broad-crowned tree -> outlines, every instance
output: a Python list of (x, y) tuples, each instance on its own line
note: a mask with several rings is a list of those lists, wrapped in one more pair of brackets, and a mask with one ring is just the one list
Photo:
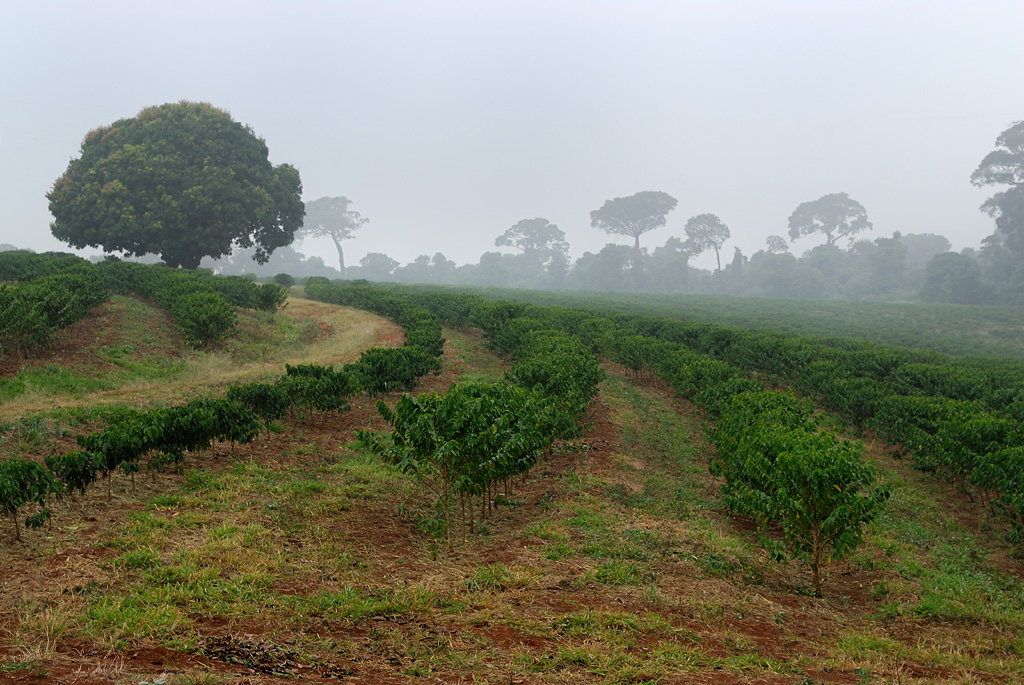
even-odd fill
[(820, 232), (826, 236), (828, 245), (834, 245), (838, 238), (851, 237), (862, 231), (872, 229), (872, 224), (868, 220), (866, 211), (860, 203), (841, 192), (825, 195), (818, 199), (800, 204), (789, 218), (789, 237), (795, 241), (801, 237)]
[(981, 206), (982, 210), (994, 218), (998, 229), (1005, 237), (1005, 246), (1019, 255), (1024, 255), (1024, 121), (1020, 121), (1003, 131), (996, 141), (997, 149), (987, 154), (971, 177), (971, 183), (977, 186), (994, 185), (1006, 185), (1007, 189), (996, 193)]
[(927, 302), (958, 304), (982, 304), (988, 299), (985, 287), (982, 282), (982, 270), (977, 260), (970, 256), (954, 252), (947, 252), (935, 256), (927, 265), (924, 283), (919, 294), (921, 300)]
[(640, 250), (639, 236), (646, 232), (665, 225), (667, 214), (677, 206), (677, 200), (666, 193), (658, 191), (642, 191), (630, 196), (607, 200), (600, 209), (591, 211), (591, 226), (602, 229), (608, 233), (634, 237), (634, 249)]
[(584, 290), (599, 290), (619, 292), (634, 292), (647, 290), (648, 281), (646, 267), (648, 258), (645, 253), (625, 245), (608, 244), (598, 253), (585, 252), (575, 263), (570, 275), (572, 287)]
[(106, 252), (122, 252), (132, 257), (158, 253), (168, 266), (196, 268), (204, 256), (218, 258), (230, 253), (234, 247), (255, 248), (254, 261), (265, 263), (274, 249), (290, 244), (304, 216), (299, 172), (289, 164), (271, 165), (266, 144), (250, 128), (234, 121), (229, 114), (206, 103), (183, 102), (146, 108), (137, 115), (88, 132), (82, 144), (80, 157), (72, 161), (47, 195), (54, 220), (50, 230), (56, 238), (76, 248), (99, 247)]
[(949, 240), (945, 237), (934, 233), (900, 235), (900, 242), (907, 248), (906, 263), (908, 267), (925, 265), (935, 256), (950, 251), (952, 247)]
[(521, 251), (528, 261), (537, 263), (546, 267), (555, 261), (568, 259), (568, 244), (565, 239), (564, 232), (545, 218), (522, 219), (495, 239), (495, 245), (499, 247), (512, 247)]
[(302, 225), (297, 234), (302, 237), (329, 237), (334, 243), (338, 252), (339, 268), (343, 279), (345, 275), (345, 266), (342, 240), (354, 238), (352, 233), (368, 221), (357, 212), (347, 209), (351, 201), (345, 197), (325, 197), (305, 203), (305, 217)]
[(656, 247), (647, 264), (647, 268), (650, 275), (651, 286), (658, 292), (681, 292), (685, 290), (689, 282), (690, 270), (688, 262), (693, 255), (690, 248), (684, 241), (677, 237), (669, 237), (664, 246)]
[(687, 236), (687, 244), (693, 254), (700, 254), (710, 249), (714, 249), (716, 256), (717, 270), (721, 272), (720, 250), (725, 241), (730, 237), (730, 230), (716, 215), (708, 213), (691, 217), (687, 222), (684, 229)]
[(396, 268), (400, 267), (400, 263), (383, 253), (372, 252), (365, 255), (360, 261), (359, 277), (372, 281), (386, 281), (390, 280)]
[(784, 254), (789, 252), (789, 248), (788, 244), (783, 237), (776, 235), (769, 235), (766, 241), (767, 251), (770, 254)]

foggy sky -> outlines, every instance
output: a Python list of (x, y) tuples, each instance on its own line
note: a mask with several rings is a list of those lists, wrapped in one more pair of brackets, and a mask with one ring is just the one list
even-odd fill
[[(1019, 0), (774, 0), (676, 1), (638, 0), (273, 2), (255, 0), (153, 3), (119, 0), (72, 2), (0, 0), (0, 207), (0, 242), (38, 250), (69, 249), (50, 235), (46, 193), (78, 152), (85, 133), (151, 106), (184, 99), (211, 102), (266, 139), (273, 164), (291, 163), (301, 171), (305, 200), (345, 194), (369, 221), (345, 246), (349, 266), (368, 252), (384, 252), (402, 263), (440, 251), (459, 264), (476, 262), (502, 232), (522, 218), (545, 217), (566, 232), (573, 258), (611, 242), (632, 243), (589, 227), (589, 212), (610, 198), (647, 190), (667, 191), (680, 201), (665, 227), (641, 236), (641, 245), (654, 251), (696, 214), (716, 213), (733, 231), (722, 252), (726, 263), (737, 245), (747, 256), (764, 247), (767, 236), (787, 234), (787, 218), (799, 203), (843, 191), (863, 204), (876, 228), (866, 238), (933, 231), (949, 238), (955, 249), (978, 246), (994, 225), (977, 207), (997, 188), (975, 189), (968, 178), (1001, 131), (1024, 117), (1024, 3)], [(327, 240), (294, 245), (335, 265), (335, 248)], [(795, 255), (825, 240), (807, 237), (792, 248)], [(713, 251), (693, 263), (704, 268), (714, 265)]]

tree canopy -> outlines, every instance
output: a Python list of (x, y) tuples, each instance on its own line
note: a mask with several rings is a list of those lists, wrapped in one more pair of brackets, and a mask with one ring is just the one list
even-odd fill
[(1007, 185), (1008, 189), (998, 192), (981, 205), (981, 209), (995, 219), (997, 230), (1005, 236), (1006, 247), (1019, 255), (1024, 254), (1024, 120), (1014, 124), (1000, 134), (996, 141), (997, 149), (987, 154), (971, 177), (971, 183), (979, 187), (987, 185)]
[(558, 259), (566, 260), (568, 255), (568, 244), (565, 239), (564, 232), (545, 218), (522, 219), (495, 239), (495, 245), (499, 247), (511, 247), (521, 250), (524, 256), (530, 260), (546, 266)]
[(351, 200), (343, 197), (324, 197), (306, 203), (304, 222), (298, 233), (304, 237), (328, 237), (332, 239), (338, 252), (339, 269), (344, 279), (346, 272), (342, 240), (353, 238), (352, 233), (368, 221), (357, 212), (348, 210)]
[(868, 220), (865, 208), (845, 192), (825, 195), (818, 199), (800, 204), (789, 218), (789, 235), (792, 240), (819, 232), (823, 233), (826, 237), (828, 245), (834, 245), (838, 238), (851, 237), (864, 230), (870, 230), (874, 227)]
[(777, 235), (769, 235), (766, 241), (767, 252), (771, 254), (784, 254), (789, 252), (789, 247), (785, 239)]
[(639, 236), (648, 231), (665, 225), (667, 214), (677, 206), (677, 200), (666, 193), (658, 191), (642, 191), (630, 196), (607, 200), (600, 209), (591, 211), (591, 226), (605, 231), (610, 234), (624, 235), (634, 238), (634, 248), (640, 250)]
[(287, 164), (271, 165), (266, 144), (250, 128), (234, 121), (229, 114), (206, 103), (183, 102), (146, 108), (133, 117), (88, 132), (82, 144), (80, 157), (72, 161), (47, 195), (54, 220), (50, 230), (56, 238), (76, 248), (100, 247), (106, 252), (122, 252), (132, 257), (158, 253), (168, 266), (196, 268), (203, 256), (218, 258), (230, 253), (234, 247), (255, 248), (254, 261), (265, 264), (274, 249), (290, 244), (303, 219), (299, 171)]
[(981, 304), (987, 299), (982, 280), (981, 268), (976, 260), (968, 256), (954, 252), (947, 252), (935, 256), (926, 266), (926, 274), (919, 298), (926, 302), (960, 304)]
[(684, 229), (687, 236), (687, 245), (694, 254), (700, 254), (709, 249), (715, 249), (717, 268), (721, 272), (720, 250), (725, 241), (730, 237), (729, 228), (714, 214), (707, 213), (691, 217), (687, 222)]
[(401, 265), (400, 263), (383, 253), (373, 252), (367, 254), (360, 260), (359, 273), (359, 277), (372, 281), (389, 281), (395, 270)]

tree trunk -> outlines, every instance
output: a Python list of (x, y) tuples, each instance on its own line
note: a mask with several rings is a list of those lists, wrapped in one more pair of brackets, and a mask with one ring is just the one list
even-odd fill
[(165, 252), (160, 255), (163, 262), (168, 266), (176, 268), (182, 268), (194, 270), (198, 268), (203, 255), (199, 254), (179, 253)]
[(344, 259), (344, 255), (341, 241), (332, 234), (331, 237), (337, 249), (339, 260), (339, 269), (342, 279), (345, 279), (346, 269)]
[(720, 256), (718, 247), (716, 246), (715, 248), (717, 268), (717, 271), (721, 272)]
[(824, 546), (824, 541), (822, 540), (818, 524), (814, 524), (811, 531), (812, 543), (811, 565), (812, 571), (814, 589), (817, 596), (821, 597), (821, 585), (820, 570)]
[(639, 235), (638, 233), (637, 235), (633, 236), (635, 237), (635, 241), (634, 248), (638, 251), (640, 250)]

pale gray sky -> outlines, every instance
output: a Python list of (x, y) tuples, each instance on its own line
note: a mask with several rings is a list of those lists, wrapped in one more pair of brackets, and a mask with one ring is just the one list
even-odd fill
[[(630, 243), (589, 227), (589, 212), (610, 198), (649, 189), (668, 192), (680, 201), (666, 226), (641, 237), (650, 250), (682, 232), (687, 217), (711, 211), (733, 230), (722, 259), (738, 246), (748, 255), (764, 247), (768, 234), (786, 235), (788, 216), (800, 202), (843, 191), (863, 204), (876, 228), (867, 238), (925, 231), (947, 235), (956, 249), (977, 245), (994, 227), (977, 206), (994, 191), (970, 187), (969, 176), (1003, 129), (1024, 117), (1024, 3), (1020, 0), (723, 0), (519, 0), (514, 2), (377, 0), (372, 2), (210, 0), (152, 4), (135, 0), (0, 0), (0, 204), (5, 210), (0, 241), (40, 250), (67, 248), (50, 236), (46, 193), (74, 156), (87, 130), (133, 115), (145, 107), (184, 99), (209, 101), (265, 137), (273, 163), (289, 162), (301, 170), (305, 200), (344, 194), (370, 222), (346, 245), (349, 264), (376, 250), (403, 262), (439, 251), (458, 263), (475, 262), (504, 230), (521, 219), (543, 216), (566, 231), (573, 258), (611, 242)], [(334, 263), (333, 245), (307, 243), (296, 248)], [(824, 241), (804, 238), (795, 253)], [(710, 253), (697, 266), (714, 264)]]

